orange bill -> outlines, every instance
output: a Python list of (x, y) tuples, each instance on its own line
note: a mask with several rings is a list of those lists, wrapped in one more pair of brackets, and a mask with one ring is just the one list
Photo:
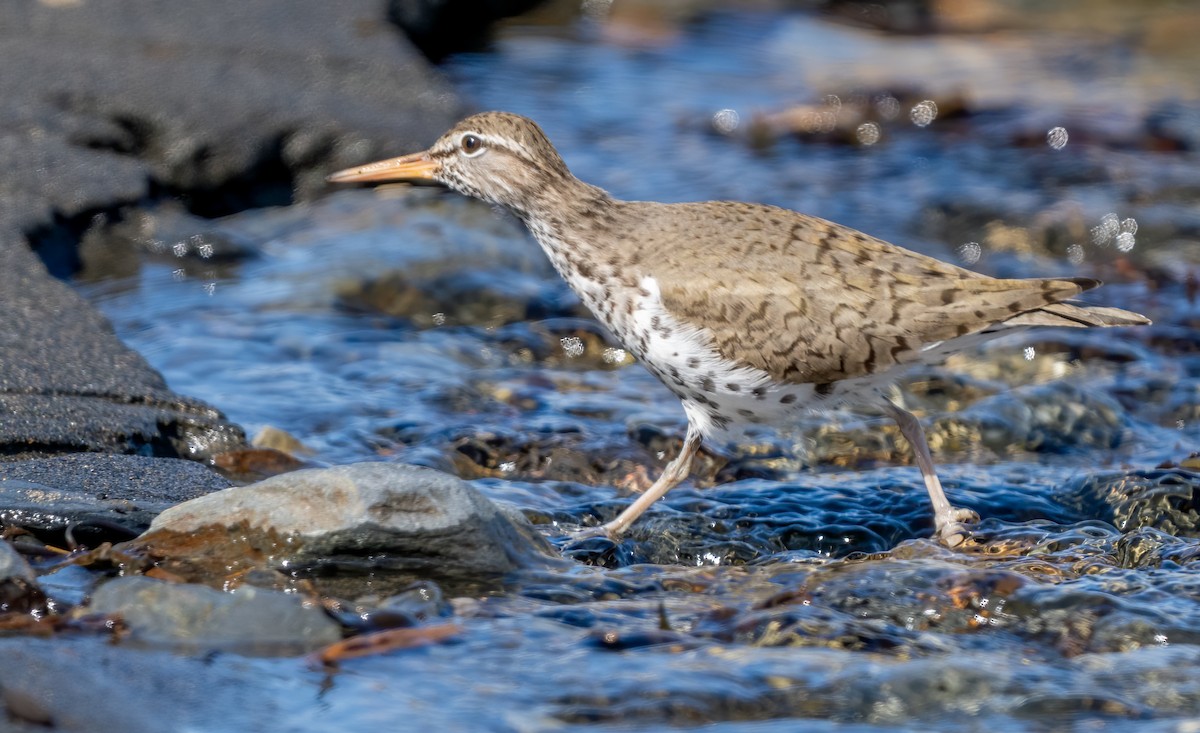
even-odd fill
[(329, 175), (326, 180), (333, 183), (370, 182), (382, 182), (412, 180), (433, 180), (437, 165), (426, 152), (422, 152), (379, 161), (357, 167), (345, 169)]

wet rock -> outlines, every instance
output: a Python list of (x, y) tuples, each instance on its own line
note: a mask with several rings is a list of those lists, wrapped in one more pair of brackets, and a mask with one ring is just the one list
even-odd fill
[[(960, 455), (992, 460), (1027, 453), (1069, 454), (1094, 449), (1111, 450), (1132, 438), (1127, 413), (1118, 402), (1104, 393), (1064, 381), (1015, 389), (983, 399), (962, 410), (927, 421), (927, 437), (935, 455), (951, 456)], [(850, 467), (870, 465), (882, 461), (904, 464), (913, 462), (912, 455), (893, 423), (880, 419), (869, 426), (845, 428), (835, 425), (821, 426), (814, 431), (811, 455), (813, 462)]]
[(582, 311), (575, 298), (557, 281), (531, 277), (528, 273), (498, 270), (489, 266), (486, 270), (473, 267), (427, 277), (396, 271), (362, 283), (347, 283), (339, 288), (338, 301), (341, 307), (359, 313), (377, 313), (411, 320), (419, 327), (474, 325), (493, 327), (535, 319), (563, 315), (580, 315)]
[(279, 719), (293, 705), (265, 690), (274, 684), (235, 665), (212, 664), (211, 659), (112, 644), (107, 640), (78, 636), (72, 639), (0, 638), (0, 651), (7, 662), (0, 674), (0, 702), (7, 717), (3, 728), (21, 733), (50, 730), (74, 733), (105, 730), (129, 733), (161, 733), (167, 720), (171, 728), (266, 730), (278, 726)]
[(244, 566), (257, 555), (273, 566), (385, 557), (389, 568), (439, 577), (492, 577), (523, 568), (542, 567), (558, 561), (547, 543), (519, 516), (492, 503), (469, 484), (436, 470), (399, 464), (361, 463), (333, 468), (293, 472), (247, 486), (228, 489), (173, 507), (157, 517), (147, 533), (134, 543), (160, 558), (187, 559), (210, 568)]
[(38, 587), (35, 574), (23, 557), (8, 542), (0, 540), (0, 613), (11, 612), (28, 612), (33, 609), (44, 607), (45, 596)]
[(227, 421), (219, 411), (203, 403), (171, 392), (162, 378), (143, 358), (116, 340), (109, 323), (64, 284), (48, 277), (44, 268), (16, 236), (7, 236), (0, 220), (0, 309), (5, 313), (7, 338), (0, 340), (0, 409), (6, 416), (0, 423), (0, 456), (27, 457), (78, 451), (129, 453), (201, 459), (244, 442), (241, 429)]
[(131, 640), (144, 644), (169, 646), (185, 651), (197, 652), (221, 650), (249, 654), (294, 654), (308, 651), (341, 638), (340, 626), (317, 605), (307, 603), (296, 595), (242, 585), (229, 593), (198, 585), (165, 582), (143, 577), (123, 577), (108, 581), (97, 589), (82, 614), (115, 617), (127, 630)]
[(104, 535), (104, 524), (114, 523), (134, 532), (142, 531), (159, 512), (174, 504), (228, 487), (230, 482), (201, 464), (184, 460), (90, 453), (20, 461), (0, 462), (0, 516), (5, 523), (20, 526), (60, 542), (65, 529), (74, 525), (79, 533), (87, 532), (77, 525), (96, 524), (101, 531), (99, 540), (127, 539), (118, 533), (116, 537)]
[(1111, 523), (1123, 532), (1131, 532), (1143, 528), (1152, 528), (1177, 537), (1200, 537), (1200, 502), (1197, 498), (1197, 492), (1200, 488), (1200, 474), (1184, 469), (1155, 469), (1089, 476), (1064, 488), (1058, 497), (1061, 503), (1078, 506), (1081, 511)]

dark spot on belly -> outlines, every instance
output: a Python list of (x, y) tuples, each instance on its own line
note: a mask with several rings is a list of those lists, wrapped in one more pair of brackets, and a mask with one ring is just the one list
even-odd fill
[(793, 393), (789, 393), (784, 395), (779, 399), (779, 403), (785, 405), (792, 404), (797, 401), (797, 396)]
[(743, 408), (739, 408), (737, 412), (741, 417), (748, 418), (755, 418), (757, 414), (753, 411), (748, 409)]
[(730, 382), (725, 385), (729, 392), (740, 392), (741, 386), (734, 382)]
[(830, 382), (820, 383), (814, 385), (815, 394), (824, 397), (830, 395), (834, 389), (834, 384)]
[(698, 357), (690, 357), (687, 362), (688, 367), (694, 369), (699, 367), (700, 361)]
[(766, 389), (762, 387), (757, 387), (751, 390), (751, 394), (758, 399), (764, 399), (766, 394)]
[(708, 392), (713, 392), (715, 389), (715, 384), (712, 378), (706, 377), (701, 380), (700, 386), (703, 391)]

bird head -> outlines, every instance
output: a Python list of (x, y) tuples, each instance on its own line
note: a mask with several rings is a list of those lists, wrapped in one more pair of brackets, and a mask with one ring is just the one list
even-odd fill
[(340, 171), (329, 176), (327, 180), (336, 183), (428, 180), (440, 183), (460, 193), (512, 208), (519, 212), (528, 210), (530, 202), (543, 190), (564, 180), (570, 175), (565, 164), (539, 126), (528, 118), (504, 112), (486, 112), (466, 118), (445, 133), (426, 151), (388, 159)]

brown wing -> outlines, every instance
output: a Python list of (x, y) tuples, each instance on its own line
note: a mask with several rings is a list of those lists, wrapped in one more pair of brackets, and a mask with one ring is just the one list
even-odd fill
[[(707, 225), (690, 231), (692, 246), (684, 250), (676, 246), (675, 227), (655, 225), (643, 232), (641, 245), (656, 253), (651, 274), (657, 278), (665, 307), (680, 318), (706, 327), (720, 353), (762, 369), (778, 380), (800, 383), (826, 383), (871, 373), (914, 360), (926, 345), (978, 332), (1016, 316), (1071, 297), (1099, 283), (1084, 279), (1003, 280), (986, 277), (822, 220), (781, 209), (746, 204), (724, 203), (688, 215), (693, 222), (702, 217)], [(672, 208), (676, 215), (687, 216), (690, 207)]]

